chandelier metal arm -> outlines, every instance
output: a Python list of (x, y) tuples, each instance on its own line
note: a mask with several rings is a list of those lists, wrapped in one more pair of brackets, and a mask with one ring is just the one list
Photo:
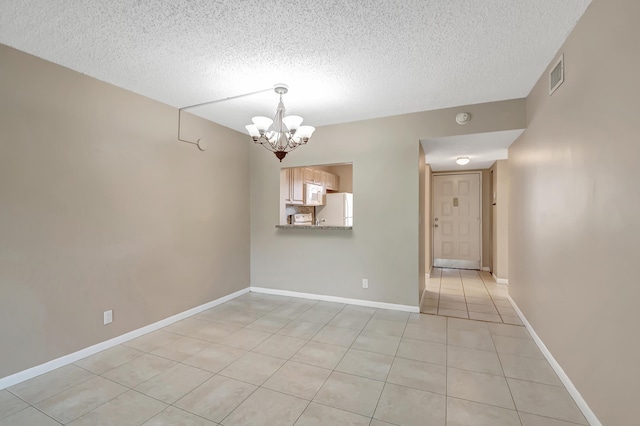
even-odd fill
[(200, 103), (179, 108), (178, 111), (178, 133), (177, 137), (178, 141), (184, 142), (197, 145), (200, 150), (204, 151), (206, 148), (206, 144), (201, 139), (197, 139), (197, 141), (192, 141), (181, 138), (181, 115), (183, 110), (185, 110), (199, 107), (225, 101), (232, 100), (261, 93), (273, 90), (273, 86), (269, 88), (238, 95), (228, 97), (211, 101), (204, 102)]

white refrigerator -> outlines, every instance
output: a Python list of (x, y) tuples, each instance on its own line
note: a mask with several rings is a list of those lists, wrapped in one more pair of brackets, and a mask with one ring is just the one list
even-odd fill
[(325, 205), (316, 208), (316, 216), (321, 226), (353, 226), (353, 193), (327, 193), (325, 197)]

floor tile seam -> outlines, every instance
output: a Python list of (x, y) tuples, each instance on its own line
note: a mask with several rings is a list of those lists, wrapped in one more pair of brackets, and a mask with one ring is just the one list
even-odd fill
[[(518, 413), (528, 414), (545, 418), (559, 421), (568, 423), (573, 425), (584, 426), (588, 426), (588, 422), (582, 423), (576, 423), (572, 421), (565, 419), (554, 417), (547, 416), (536, 413), (534, 413), (530, 411), (521, 410), (517, 410)], [(584, 416), (578, 407), (579, 414), (584, 417)], [(571, 401), (575, 403), (572, 398)]]
[[(310, 399), (296, 395), (286, 393), (278, 390), (265, 387), (265, 384), (283, 368), (286, 363), (286, 361), (274, 372), (260, 385), (253, 385), (264, 389), (275, 392), (285, 395), (291, 396), (310, 402), (313, 400), (313, 397)], [(315, 396), (331, 374), (330, 372), (327, 378), (323, 382), (314, 395)], [(316, 366), (314, 367), (321, 368), (323, 367), (319, 367)], [(328, 368), (324, 370), (329, 370)], [(291, 361), (294, 362), (296, 361)], [(233, 379), (236, 380), (238, 379)]]
[[(486, 373), (488, 372), (473, 370), (464, 368), (449, 366), (447, 364), (446, 368), (449, 369), (459, 370), (459, 371), (476, 373), (481, 374), (502, 378), (506, 380), (508, 377), (504, 375), (504, 368), (503, 370), (503, 374), (501, 375), (490, 373)], [(501, 367), (502, 369), (502, 364)], [(524, 381), (526, 380), (521, 380)]]
[(456, 366), (452, 366), (447, 363), (446, 367), (447, 369), (451, 368), (452, 369), (470, 372), (475, 373), (479, 373), (498, 377), (505, 378), (505, 381), (507, 377), (504, 373), (504, 369), (500, 368), (503, 370), (503, 374), (499, 375), (501, 374), (490, 373), (486, 371), (482, 371), (476, 370), (469, 368), (465, 368)]
[[(157, 398), (142, 391), (137, 389), (141, 385), (148, 382), (148, 381), (152, 380), (161, 374), (167, 371), (167, 369), (142, 382), (138, 384), (132, 388), (128, 387), (129, 389), (137, 392), (166, 404), (173, 405), (173, 403), (170, 404)], [(219, 373), (212, 372), (198, 367), (197, 367), (179, 362), (175, 363), (181, 365), (196, 369), (208, 374), (211, 374), (211, 376), (187, 392), (187, 394), (199, 387)], [(183, 398), (186, 394), (184, 394), (178, 398), (175, 402)], [(174, 365), (168, 369), (175, 367)], [(126, 387), (126, 385), (120, 385)], [(113, 383), (120, 384), (115, 382)]]
[(470, 318), (468, 306), (467, 297), (466, 292), (464, 286), (464, 282), (461, 272), (460, 274), (460, 279), (463, 285), (462, 286), (463, 295), (465, 302), (465, 306), (467, 313), (467, 318)]
[(29, 404), (28, 406), (16, 412), (4, 417), (0, 418), (0, 420), (3, 420), (22, 412), (27, 409), (32, 408), (34, 409), (43, 415), (49, 418), (58, 424), (62, 425), (66, 424), (59, 421), (43, 411), (34, 405)]
[[(546, 383), (534, 381), (532, 380), (528, 380), (520, 378), (505, 376), (505, 379), (509, 379), (507, 382), (510, 380), (521, 382), (524, 382), (537, 385), (540, 385), (552, 387), (565, 390), (570, 398), (570, 400), (574, 403), (576, 407), (578, 407), (573, 398), (568, 392), (567, 388), (562, 384), (560, 385), (554, 385)], [(538, 415), (535, 413), (531, 413), (529, 414), (534, 414)]]
[(540, 353), (540, 356), (535, 357), (533, 356), (529, 356), (521, 354), (509, 353), (511, 352), (498, 351), (497, 346), (494, 339), (493, 340), (494, 335), (492, 333), (491, 338), (492, 342), (494, 343), (494, 347), (496, 347), (496, 352), (501, 353), (507, 355), (517, 356), (525, 358), (536, 359), (546, 360), (546, 358), (539, 349), (537, 345), (533, 340), (517, 338), (518, 337), (506, 336), (497, 335), (495, 336), (501, 337), (505, 337), (510, 338), (517, 339), (524, 342), (530, 342), (534, 344), (536, 349), (538, 349)]
[(448, 382), (449, 372), (448, 368), (449, 350), (448, 344), (449, 336), (449, 322), (450, 321), (446, 320), (445, 325), (445, 382), (445, 404), (444, 423), (446, 426), (448, 419), (448, 406), (447, 401), (449, 390), (449, 385), (448, 387), (449, 381)]
[[(93, 372), (79, 365), (78, 366), (75, 362), (70, 365), (74, 365), (76, 367), (80, 368), (85, 371), (95, 376), (96, 377), (101, 377), (101, 375)], [(86, 379), (89, 380), (95, 377), (90, 377), (92, 378)], [(89, 358), (87, 357), (83, 358), (81, 359), (84, 359)], [(111, 370), (109, 370), (103, 373), (103, 374), (109, 371)], [(116, 368), (118, 367), (113, 367)], [(72, 386), (73, 387), (76, 385)], [(79, 359), (78, 361), (80, 361)], [(55, 371), (54, 369), (53, 371)], [(40, 400), (39, 402), (41, 402)]]
[(493, 350), (480, 349), (472, 347), (463, 346), (454, 344), (447, 343), (447, 346), (451, 346), (457, 348), (467, 349), (484, 352), (495, 354), (498, 354), (497, 350)]
[(393, 382), (391, 381), (385, 380), (385, 384), (390, 384), (395, 386), (404, 387), (410, 389), (417, 390), (423, 392), (429, 393), (435, 395), (447, 397), (446, 388), (446, 373), (445, 376), (445, 389), (444, 393), (440, 393), (432, 390), (428, 390), (421, 388), (415, 386), (398, 383)]
[[(446, 395), (447, 400), (451, 398), (452, 399), (456, 399), (477, 404), (479, 404), (491, 407), (499, 408), (505, 410), (511, 411), (519, 414), (521, 412), (516, 409), (518, 408), (508, 408), (501, 406), (484, 402), (482, 402), (461, 397), (457, 396), (450, 395)], [(515, 404), (514, 402), (514, 407), (516, 407)], [(529, 413), (527, 414), (531, 414), (533, 413)]]
[[(17, 395), (12, 392), (7, 388), (3, 389), (5, 390), (10, 394), (14, 396), (29, 406), (30, 406), (34, 405), (32, 404), (21, 397)], [(2, 413), (0, 413), (0, 420), (4, 419), (5, 418), (9, 416), (2, 416)], [(17, 411), (19, 412), (28, 407), (23, 407), (23, 409)], [(40, 402), (41, 401), (37, 401), (36, 403)]]
[(384, 392), (387, 385), (386, 381), (385, 381), (379, 395), (378, 396), (375, 406), (371, 414), (371, 419), (369, 423), (371, 423), (374, 418), (378, 408), (382, 395)]
[(567, 390), (565, 386), (560, 382), (562, 384), (551, 384), (544, 382), (537, 381), (533, 380), (529, 380), (510, 376), (505, 374), (505, 379), (518, 380), (516, 381), (526, 382), (534, 384), (538, 384), (557, 388)]
[(175, 406), (174, 404), (167, 404), (167, 407), (166, 407), (162, 410), (154, 415), (152, 418), (156, 416), (157, 416), (171, 407), (185, 412), (190, 413), (189, 414), (204, 420), (208, 422), (211, 422), (218, 426), (218, 423), (200, 415), (192, 412), (183, 408)]
[[(371, 421), (375, 420), (386, 423), (393, 426), (403, 426), (402, 424), (394, 423), (387, 421), (389, 420), (384, 420), (374, 417), (375, 415), (375, 410), (374, 412), (374, 416), (371, 417)], [(445, 420), (445, 425), (446, 423), (446, 418)], [(377, 411), (377, 407), (376, 405), (376, 409)]]
[[(374, 417), (361, 414), (354, 411), (349, 410), (345, 408), (337, 407), (327, 404), (327, 403), (314, 400), (310, 402), (316, 404), (326, 407), (343, 411), (348, 413), (353, 414), (370, 419), (370, 420)], [(374, 412), (375, 414), (375, 410), (374, 408)], [(295, 422), (294, 425), (295, 426)]]
[[(12, 392), (10, 388), (4, 389), (19, 399), (35, 408), (35, 404), (37, 404), (45, 400), (57, 395), (78, 385), (92, 379), (96, 377), (102, 377), (94, 373), (81, 367), (77, 366), (73, 363), (74, 366), (83, 370), (91, 375), (90, 377), (84, 378), (70, 386), (66, 387), (59, 391), (43, 399), (41, 399), (32, 403), (26, 400), (22, 397)], [(17, 384), (18, 385), (24, 383), (24, 382)], [(57, 369), (62, 368), (61, 366)], [(51, 370), (56, 371), (57, 370)]]
[(404, 335), (399, 337), (404, 338), (411, 340), (416, 340), (418, 341), (430, 343), (447, 344), (445, 338), (445, 342), (427, 339), (413, 337), (405, 336)]
[(582, 426), (588, 426), (588, 422), (582, 423), (577, 423), (565, 419), (561, 419), (552, 417), (545, 415), (534, 413), (528, 411), (524, 411), (518, 410), (519, 418), (521, 413), (524, 414), (528, 414), (547, 419), (565, 422), (571, 425)]
[[(337, 372), (342, 374), (346, 374), (352, 376), (376, 381), (377, 382), (386, 383), (386, 375), (384, 380), (380, 379), (377, 379), (370, 377), (354, 373), (345, 371), (337, 370), (337, 368), (340, 364), (348, 352), (349, 351), (347, 351), (341, 360), (332, 371)], [(390, 370), (391, 369), (391, 365), (390, 364), (389, 369)], [(388, 376), (388, 371), (387, 374)]]
[[(507, 384), (507, 387), (509, 390), (510, 395), (516, 411), (520, 411), (516, 403), (515, 398), (512, 391), (511, 386), (508, 379), (505, 373), (505, 380)], [(498, 358), (504, 373), (504, 368), (502, 364), (502, 360), (501, 360), (499, 355), (498, 354)], [(520, 417), (520, 415), (518, 415), (519, 419)], [(520, 418), (521, 421), (522, 423), (522, 421)]]
[[(322, 383), (318, 388), (318, 389), (314, 394), (308, 401), (311, 403), (320, 391), (327, 381), (331, 375), (335, 370), (333, 369), (329, 369), (321, 367), (315, 366), (311, 366), (314, 367), (319, 368), (330, 371), (326, 378), (324, 379)], [(303, 397), (295, 396), (302, 399), (307, 400), (306, 398), (301, 398)], [(271, 375), (270, 378), (274, 376), (277, 372)], [(299, 363), (304, 365), (308, 365), (310, 364)], [(264, 388), (264, 382), (263, 385), (260, 386)], [(269, 389), (278, 392), (280, 391), (278, 391), (271, 389)], [(265, 383), (269, 380), (268, 378), (265, 382)], [(283, 392), (279, 393), (287, 394)], [(298, 362), (296, 361), (291, 361), (294, 362)], [(270, 388), (266, 388), (264, 389), (268, 389)], [(296, 395), (292, 395), (290, 396), (294, 396)]]
[[(353, 347), (353, 343), (347, 350), (348, 353), (348, 351), (353, 349), (353, 350), (365, 352), (373, 354), (378, 355), (388, 356), (395, 357), (395, 352), (396, 354), (400, 344), (399, 342), (398, 346), (395, 351), (394, 355), (393, 355), (386, 353), (376, 352), (372, 350), (357, 347)], [(357, 342), (357, 337), (356, 340)]]
[[(306, 340), (311, 341), (315, 338), (318, 333), (327, 325), (325, 324), (326, 325), (321, 325), (323, 326), (308, 339), (305, 338)], [(285, 335), (285, 336), (290, 337), (296, 337), (294, 336), (289, 336)], [(315, 324), (316, 323), (309, 323), (311, 324)], [(273, 334), (277, 334), (279, 333), (275, 333)], [(299, 337), (297, 338), (301, 338), (303, 337)], [(320, 325), (321, 324), (316, 324), (318, 325)]]
[(483, 402), (462, 397), (453, 395), (446, 395), (446, 398), (450, 398), (462, 400), (473, 403), (480, 404), (505, 410), (513, 411), (514, 412), (518, 413), (520, 412), (514, 402), (513, 408), (510, 408), (499, 405)]
[[(534, 338), (526, 338), (515, 336), (507, 335), (503, 334), (499, 334), (490, 332), (493, 338), (493, 336), (495, 336), (512, 338), (521, 340), (526, 341), (530, 341), (534, 343), (536, 342), (532, 339)], [(518, 327), (523, 327), (526, 331), (526, 329), (524, 326), (512, 325)], [(507, 324), (505, 325), (509, 325), (511, 324)]]
[[(212, 379), (217, 376), (227, 379), (236, 381), (255, 387), (255, 389), (235, 407), (232, 411), (240, 405), (261, 387), (263, 385), (258, 385), (240, 379), (227, 376), (219, 373), (215, 373), (209, 378), (204, 381), (181, 396), (172, 403), (169, 404), (164, 401), (158, 400), (179, 409), (189, 412), (189, 413), (199, 415), (196, 413), (192, 412), (185, 408), (175, 405), (187, 396), (194, 392), (199, 388)], [(216, 421), (204, 417), (208, 420), (212, 421), (216, 424)], [(159, 399), (146, 395), (157, 400)]]
[[(194, 368), (198, 368), (178, 361), (166, 359), (175, 363), (171, 366), (163, 370), (158, 372), (152, 376), (145, 380), (139, 383), (134, 387), (129, 386), (116, 381), (116, 380), (103, 376), (112, 371), (120, 367), (117, 367), (102, 374), (98, 376), (115, 383), (121, 386), (124, 386), (134, 391), (136, 387), (152, 379), (166, 371), (174, 367), (178, 364), (182, 364)], [(167, 358), (160, 357), (159, 358), (165, 359)], [(126, 363), (120, 366), (123, 367)]]
[(310, 399), (304, 408), (296, 418), (292, 424), (293, 425), (295, 425), (306, 410), (308, 408), (312, 401)]
[[(209, 349), (207, 348), (202, 348), (196, 352), (185, 357), (179, 360), (174, 359), (167, 356), (159, 355), (161, 354), (149, 353), (151, 355), (178, 363), (184, 363), (182, 362), (200, 353), (206, 349)], [(204, 343), (218, 344), (223, 346), (232, 347), (221, 343), (217, 342), (202, 340)], [(233, 348), (236, 349), (241, 349), (239, 348)], [(123, 363), (121, 366), (124, 365)], [(117, 368), (119, 367), (114, 367)], [(106, 373), (109, 371), (105, 372)]]
[[(184, 335), (174, 332), (175, 331), (166, 330), (167, 327), (170, 327), (170, 325), (168, 325), (166, 326), (161, 328), (153, 331), (162, 331), (166, 333), (172, 334), (178, 336), (182, 336)], [(144, 335), (138, 337), (143, 337), (153, 332), (149, 332)], [(172, 342), (169, 342), (165, 344), (160, 346), (161, 347), (171, 343)], [(133, 339), (123, 343), (123, 344), (126, 343), (136, 339)]]
[(17, 414), (31, 407), (31, 406), (32, 405), (27, 403), (27, 406), (23, 407), (17, 411), (10, 413), (11, 414), (0, 413), (0, 421), (9, 417)]
[[(127, 389), (119, 393), (113, 397), (94, 407), (90, 410), (63, 423), (54, 418), (57, 422), (64, 424), (68, 424), (94, 411), (103, 406), (116, 399), (122, 395), (130, 391), (134, 391), (148, 397), (150, 396), (124, 385), (122, 385), (114, 381), (107, 378), (103, 379), (108, 380), (116, 384)], [(44, 412), (42, 413), (51, 417), (53, 417)], [(37, 410), (39, 408), (34, 406)], [(162, 403), (166, 404), (165, 402)], [(41, 411), (43, 410), (38, 410)]]
[[(149, 398), (150, 398), (167, 405), (168, 406), (173, 406), (173, 405), (195, 389), (196, 388), (194, 388), (171, 403), (162, 400), (155, 397), (155, 396), (147, 394), (135, 388), (131, 388), (129, 389), (137, 392)], [(212, 376), (209, 379), (205, 380), (205, 382), (211, 378)], [(195, 387), (199, 387), (201, 385), (199, 385)], [(185, 410), (182, 407), (181, 410)], [(175, 408), (179, 408), (181, 407), (177, 407)], [(201, 384), (204, 383), (203, 381)], [(165, 409), (167, 408), (166, 406)]]
[(251, 324), (241, 328), (246, 328), (250, 330), (260, 331), (273, 334), (277, 334), (278, 332), (279, 331), (287, 325), (288, 324), (286, 324), (274, 331), (271, 331), (263, 329), (257, 328), (253, 328), (249, 327)]
[(498, 354), (510, 355), (520, 357), (530, 359), (541, 360), (545, 360), (547, 359), (543, 357), (545, 356), (538, 357), (534, 357), (525, 355), (511, 353), (509, 352), (497, 351)]
[[(253, 386), (256, 388), (252, 391), (241, 401), (232, 409), (229, 412), (222, 420), (218, 421), (210, 420), (220, 425), (223, 425), (223, 422), (239, 407), (246, 401), (259, 389), (261, 387), (254, 384), (253, 384), (248, 383)], [(239, 380), (238, 381), (245, 383), (247, 383), (243, 381)], [(237, 380), (238, 379), (231, 379), (233, 380)], [(221, 377), (225, 377), (227, 376), (223, 376)]]
[(421, 360), (416, 359), (408, 358), (401, 356), (396, 355), (394, 358), (399, 358), (403, 360), (409, 361), (413, 361), (420, 362), (436, 366), (439, 366), (447, 368), (446, 361), (446, 355), (447, 353), (445, 349), (445, 364), (441, 364), (433, 362)]

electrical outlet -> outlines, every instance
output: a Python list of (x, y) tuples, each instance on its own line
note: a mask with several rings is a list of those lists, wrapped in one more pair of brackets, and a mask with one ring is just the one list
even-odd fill
[(363, 288), (367, 289), (368, 287), (368, 279), (364, 278), (362, 280), (362, 288)]
[(103, 315), (105, 325), (111, 323), (113, 320), (113, 311), (111, 310), (107, 310), (109, 311), (105, 311)]

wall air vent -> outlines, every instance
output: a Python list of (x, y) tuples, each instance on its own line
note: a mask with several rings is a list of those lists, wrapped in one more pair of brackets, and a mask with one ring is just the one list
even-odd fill
[(553, 94), (559, 86), (563, 83), (564, 79), (564, 67), (563, 54), (561, 54), (559, 58), (556, 62), (551, 69), (549, 73), (549, 95)]

